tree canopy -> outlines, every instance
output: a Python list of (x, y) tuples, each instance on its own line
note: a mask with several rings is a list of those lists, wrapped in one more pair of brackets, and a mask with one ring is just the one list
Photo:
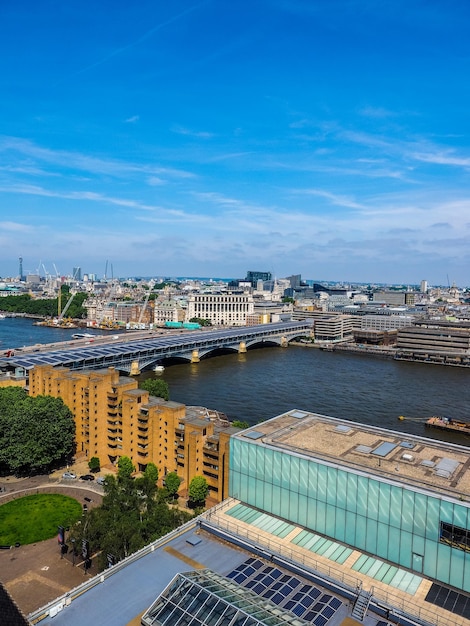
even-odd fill
[(195, 505), (204, 505), (209, 491), (207, 482), (205, 478), (201, 476), (195, 476), (191, 481), (189, 487), (189, 493), (188, 493), (190, 501)]
[[(58, 298), (33, 298), (28, 294), (23, 294), (19, 295), (13, 295), (2, 298), (1, 309), (6, 312), (23, 313), (46, 317), (54, 317), (58, 315)], [(82, 303), (87, 299), (88, 294), (80, 292), (75, 295), (67, 311), (66, 316), (79, 319), (86, 317), (87, 312)], [(64, 308), (69, 297), (69, 288), (63, 284), (61, 291), (61, 308)]]
[(33, 472), (47, 471), (71, 455), (74, 449), (75, 425), (73, 416), (69, 408), (63, 403), (62, 399), (45, 396), (29, 397), (25, 390), (19, 387), (0, 388), (0, 469), (6, 473), (18, 473), (25, 474)]
[(232, 426), (237, 428), (244, 429), (249, 428), (249, 424), (247, 421), (239, 420), (235, 420), (232, 422)]
[(153, 463), (149, 462), (146, 467), (145, 470), (144, 475), (150, 482), (154, 484), (158, 481), (159, 473), (157, 466)]
[(69, 537), (75, 539), (75, 545), (80, 545), (83, 539), (89, 541), (91, 550), (98, 553), (99, 569), (103, 569), (110, 562), (117, 562), (191, 519), (192, 515), (187, 512), (174, 508), (170, 508), (164, 499), (165, 492), (157, 488), (145, 475), (135, 480), (128, 480), (108, 475), (104, 484), (104, 494), (102, 505), (89, 511), (81, 522), (71, 529)]
[(130, 479), (131, 475), (135, 471), (135, 467), (132, 462), (130, 458), (126, 456), (121, 456), (118, 461), (118, 476), (121, 480), (126, 479)]
[(166, 475), (165, 480), (165, 486), (169, 496), (170, 497), (174, 498), (177, 493), (181, 483), (181, 479), (176, 472), (171, 472)]
[(149, 378), (139, 383), (139, 387), (144, 390), (148, 391), (151, 396), (163, 398), (165, 400), (169, 400), (169, 389), (168, 385), (164, 380), (160, 379), (153, 378)]

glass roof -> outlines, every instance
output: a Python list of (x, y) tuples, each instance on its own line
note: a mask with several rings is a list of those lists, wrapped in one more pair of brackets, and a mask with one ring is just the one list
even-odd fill
[(189, 625), (196, 626), (287, 626), (303, 626), (309, 623), (297, 617), (291, 612), (281, 608), (230, 580), (210, 570), (204, 569), (178, 574), (154, 603), (142, 617), (142, 624), (149, 626), (171, 626), (175, 624), (179, 626)]

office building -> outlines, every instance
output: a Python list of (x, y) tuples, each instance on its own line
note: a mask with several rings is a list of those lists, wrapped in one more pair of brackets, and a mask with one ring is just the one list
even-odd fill
[(190, 295), (188, 301), (187, 317), (188, 321), (194, 318), (208, 319), (212, 325), (242, 326), (246, 325), (247, 316), (251, 315), (254, 311), (254, 304), (253, 297), (247, 293), (235, 293), (230, 292), (221, 294), (219, 293), (197, 294)]
[(468, 449), (391, 431), (295, 410), (236, 434), (231, 439), (230, 494), (248, 506), (257, 508), (384, 561), (465, 592), (470, 592), (470, 478)]

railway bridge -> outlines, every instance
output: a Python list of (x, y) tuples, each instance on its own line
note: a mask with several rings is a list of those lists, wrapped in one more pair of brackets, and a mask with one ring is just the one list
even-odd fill
[(97, 369), (113, 367), (128, 374), (138, 374), (141, 370), (151, 369), (163, 364), (166, 360), (176, 358), (195, 363), (221, 350), (229, 350), (243, 354), (250, 348), (257, 345), (287, 347), (288, 343), (296, 338), (311, 336), (312, 324), (303, 322), (283, 322), (250, 327), (240, 327), (215, 330), (199, 330), (170, 334), (152, 334), (147, 338), (135, 340), (131, 335), (126, 335), (125, 341), (122, 335), (117, 339), (112, 339), (100, 344), (92, 342), (80, 347), (69, 346), (59, 349), (48, 349), (44, 346), (37, 352), (23, 354), (16, 352), (2, 361), (0, 367), (11, 371), (21, 369), (26, 371), (37, 365), (63, 366), (72, 370)]

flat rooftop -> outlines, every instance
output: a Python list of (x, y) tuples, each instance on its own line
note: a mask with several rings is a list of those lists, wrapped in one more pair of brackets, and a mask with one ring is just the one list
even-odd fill
[(399, 484), (406, 483), (422, 490), (437, 492), (456, 499), (467, 498), (470, 491), (470, 454), (465, 447), (331, 417), (295, 409), (236, 434), (236, 438), (249, 440), (257, 445), (263, 445), (292, 451), (303, 456), (315, 458), (337, 466), (344, 466), (356, 471), (381, 477)]

